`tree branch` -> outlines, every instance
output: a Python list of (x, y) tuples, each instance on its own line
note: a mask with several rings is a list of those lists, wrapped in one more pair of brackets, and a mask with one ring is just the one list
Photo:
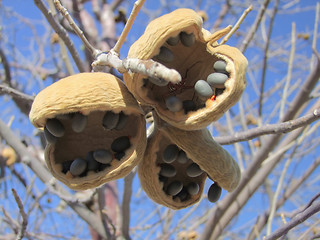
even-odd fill
[(17, 193), (15, 189), (12, 188), (12, 192), (18, 206), (20, 214), (22, 217), (22, 221), (21, 226), (17, 235), (16, 240), (22, 240), (23, 238), (24, 237), (28, 222), (28, 218), (24, 210), (24, 208), (20, 198)]
[(11, 97), (15, 99), (19, 99), (25, 101), (26, 103), (27, 104), (31, 106), (32, 103), (34, 99), (35, 98), (31, 96), (17, 90), (11, 87), (1, 84), (0, 85), (0, 93), (4, 93), (10, 95)]

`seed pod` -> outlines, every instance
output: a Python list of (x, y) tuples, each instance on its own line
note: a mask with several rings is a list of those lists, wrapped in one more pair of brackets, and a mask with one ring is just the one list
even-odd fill
[(87, 116), (85, 116), (80, 113), (75, 113), (72, 119), (72, 123), (71, 126), (74, 132), (78, 133), (82, 132), (85, 128), (87, 124)]
[(86, 160), (79, 158), (77, 158), (71, 163), (70, 168), (70, 173), (75, 176), (78, 176), (85, 172), (86, 168), (87, 168), (87, 164)]
[(218, 184), (214, 183), (210, 186), (210, 187), (208, 191), (208, 200), (213, 203), (218, 201), (221, 195), (222, 191), (221, 187)]
[(46, 128), (53, 136), (58, 137), (62, 137), (64, 135), (65, 131), (64, 127), (61, 122), (57, 119), (53, 118), (54, 119), (48, 119), (46, 123)]
[[(124, 80), (129, 90), (142, 105), (147, 105), (153, 107), (161, 119), (173, 126), (187, 131), (201, 129), (207, 127), (211, 122), (216, 121), (232, 106), (238, 101), (245, 87), (246, 83), (245, 73), (248, 64), (247, 60), (237, 48), (231, 47), (225, 44), (219, 45), (217, 41), (230, 31), (230, 27), (223, 29), (212, 34), (208, 31), (202, 28), (203, 21), (200, 15), (190, 9), (178, 9), (170, 13), (162, 16), (149, 23), (144, 33), (130, 48), (128, 54), (128, 58), (137, 58), (142, 60), (153, 59), (157, 56), (161, 56), (162, 48), (169, 49), (174, 58), (164, 57), (164, 60), (170, 59), (170, 63), (164, 62), (160, 62), (167, 67), (178, 71), (182, 78), (182, 82), (172, 82), (177, 86), (173, 89), (168, 86), (149, 85), (143, 86), (143, 79), (147, 77), (143, 74), (130, 72), (124, 74)], [(225, 84), (225, 89), (217, 96), (212, 101), (211, 97), (205, 98), (193, 99), (195, 95), (194, 86), (198, 80), (207, 79), (208, 75), (214, 72), (214, 64), (221, 61), (226, 63), (226, 69), (229, 77)], [(184, 111), (172, 111), (163, 100), (165, 96), (169, 96), (174, 95), (182, 101), (187, 99), (196, 101), (198, 106), (204, 106), (196, 111), (183, 108)], [(171, 44), (172, 39), (178, 35), (181, 41), (177, 45)]]
[[(65, 129), (63, 137), (58, 137), (56, 141), (47, 144), (45, 151), (45, 158), (48, 168), (55, 178), (61, 181), (69, 187), (76, 190), (83, 190), (96, 187), (107, 182), (121, 178), (129, 174), (142, 158), (146, 147), (146, 124), (143, 112), (139, 105), (122, 81), (111, 74), (101, 73), (80, 73), (60, 80), (54, 83), (43, 90), (36, 96), (31, 109), (29, 117), (33, 125), (42, 129), (46, 126), (49, 119), (58, 119), (57, 121), (61, 122)], [(86, 159), (88, 153), (100, 149), (105, 149), (109, 150), (114, 140), (123, 136), (130, 136), (130, 146), (121, 157), (119, 155), (119, 161), (112, 161), (107, 164), (103, 164), (86, 160), (89, 170), (77, 176), (70, 177), (69, 169), (64, 168), (65, 163), (76, 158)], [(119, 118), (115, 127), (121, 129), (121, 131), (115, 130), (110, 131), (105, 129), (102, 124), (106, 112), (120, 113)], [(72, 127), (74, 118), (79, 114), (76, 113), (80, 113), (87, 117), (87, 123), (84, 130), (82, 126)], [(120, 123), (126, 119), (120, 120), (121, 113), (127, 116), (127, 120), (131, 124), (126, 124)], [(73, 130), (78, 128), (83, 130), (77, 133)]]

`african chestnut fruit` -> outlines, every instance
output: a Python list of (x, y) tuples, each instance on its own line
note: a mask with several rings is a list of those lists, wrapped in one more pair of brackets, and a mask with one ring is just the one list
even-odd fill
[(176, 84), (156, 81), (141, 74), (135, 73), (124, 73), (124, 79), (128, 88), (142, 105), (152, 105), (163, 120), (180, 129), (189, 130), (201, 129), (220, 118), (226, 111), (238, 101), (246, 85), (245, 73), (247, 66), (247, 60), (238, 49), (227, 45), (218, 45), (217, 40), (227, 33), (228, 28), (212, 34), (208, 31), (202, 28), (202, 18), (195, 11), (188, 9), (179, 9), (168, 14), (162, 16), (150, 22), (144, 33), (130, 48), (128, 57), (145, 60), (152, 59), (171, 69), (175, 69), (180, 73), (182, 80)]
[(47, 142), (45, 153), (45, 158), (49, 169), (54, 176), (72, 189), (81, 190), (96, 187), (106, 182), (126, 176), (138, 163), (144, 154), (146, 143), (146, 125), (143, 113), (137, 102), (121, 81), (111, 74), (103, 73), (80, 73), (60, 80), (41, 91), (34, 100), (29, 117), (34, 126), (43, 129)]

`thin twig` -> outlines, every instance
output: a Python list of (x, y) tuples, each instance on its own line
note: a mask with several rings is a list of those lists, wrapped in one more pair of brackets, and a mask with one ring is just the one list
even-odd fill
[(17, 90), (11, 87), (1, 84), (0, 85), (0, 94), (3, 93), (7, 94), (13, 97), (14, 98), (18, 98), (25, 101), (29, 104), (33, 103), (34, 97), (31, 96)]
[(215, 141), (222, 145), (231, 144), (241, 141), (245, 141), (264, 135), (268, 134), (272, 134), (285, 133), (310, 124), (320, 118), (320, 109), (316, 109), (311, 113), (305, 115), (305, 116), (292, 120), (281, 123), (273, 124), (267, 124), (261, 127), (259, 127), (247, 130), (242, 132), (238, 132), (231, 136), (215, 137)]
[(223, 39), (220, 44), (221, 45), (226, 43), (229, 39), (239, 28), (241, 24), (246, 17), (253, 8), (251, 4), (243, 13), (237, 22), (231, 30)]
[(112, 47), (111, 51), (116, 53), (116, 54), (120, 55), (120, 50), (122, 46), (125, 41), (128, 34), (135, 20), (137, 15), (139, 12), (145, 1), (146, 0), (137, 0), (134, 4), (134, 6), (126, 24), (117, 42), (113, 48)]
[(17, 240), (22, 240), (25, 234), (28, 222), (28, 218), (24, 210), (24, 207), (20, 198), (17, 193), (15, 189), (12, 188), (12, 192), (16, 202), (17, 202), (18, 207), (22, 218), (22, 222), (18, 233), (16, 239)]
[[(316, 15), (315, 19), (314, 28), (312, 44), (312, 48), (315, 49), (316, 49), (317, 42), (318, 36), (318, 25), (319, 21), (320, 7), (320, 3), (318, 2), (317, 1), (316, 8)], [(314, 59), (314, 57), (316, 56), (312, 55), (310, 65), (310, 70), (312, 70)]]

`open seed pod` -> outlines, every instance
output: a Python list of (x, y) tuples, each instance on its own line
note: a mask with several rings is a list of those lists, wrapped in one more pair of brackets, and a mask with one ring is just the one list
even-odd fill
[[(148, 138), (147, 147), (144, 158), (138, 165), (138, 174), (142, 187), (150, 198), (158, 203), (173, 209), (180, 209), (185, 208), (199, 201), (202, 193), (205, 181), (208, 175), (215, 183), (218, 187), (216, 191), (220, 191), (217, 195), (221, 193), (220, 186), (228, 191), (235, 189), (240, 179), (240, 169), (235, 161), (219, 144), (215, 142), (207, 129), (188, 131), (181, 130), (171, 126), (166, 126), (159, 129), (156, 128), (150, 137)], [(209, 194), (214, 196), (214, 193)]]
[(188, 9), (179, 9), (168, 14), (162, 16), (150, 22), (144, 33), (129, 49), (128, 58), (152, 59), (171, 69), (177, 70), (182, 78), (181, 82), (174, 84), (156, 80), (137, 73), (124, 73), (124, 79), (128, 88), (142, 104), (153, 106), (161, 118), (172, 125), (181, 129), (190, 130), (200, 129), (217, 120), (232, 106), (238, 101), (246, 85), (245, 73), (247, 66), (247, 60), (238, 49), (227, 45), (218, 45), (217, 40), (230, 31), (229, 27), (213, 34), (202, 28), (202, 18), (195, 11)]
[(136, 166), (144, 154), (146, 143), (146, 125), (143, 113), (137, 102), (121, 81), (111, 74), (103, 73), (80, 73), (60, 80), (41, 91), (34, 100), (29, 117), (34, 126), (43, 129), (48, 143), (45, 150), (45, 158), (49, 169), (54, 176), (72, 189), (82, 190), (96, 187), (108, 181), (114, 180), (125, 176)]

